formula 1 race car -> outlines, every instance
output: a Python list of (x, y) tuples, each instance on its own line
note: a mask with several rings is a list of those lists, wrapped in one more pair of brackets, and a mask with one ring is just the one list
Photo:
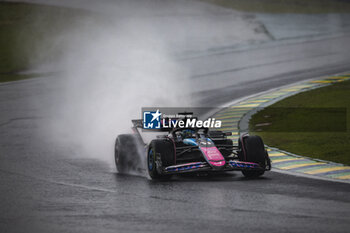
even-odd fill
[(247, 177), (258, 177), (264, 174), (264, 172), (271, 169), (271, 162), (262, 140), (259, 136), (250, 136), (247, 134), (241, 136), (238, 141), (238, 145), (233, 145), (233, 141), (226, 138), (233, 133), (225, 133), (221, 131), (213, 131), (207, 128), (168, 128), (166, 135), (158, 135), (150, 143), (146, 144), (143, 139), (139, 130), (143, 125), (142, 120), (132, 120), (134, 134), (122, 134), (117, 137), (115, 145), (115, 161), (118, 172), (125, 173), (131, 170), (144, 170), (146, 164), (149, 175), (153, 179), (164, 179), (169, 178), (174, 174), (193, 172), (192, 173), (212, 172), (240, 170)]

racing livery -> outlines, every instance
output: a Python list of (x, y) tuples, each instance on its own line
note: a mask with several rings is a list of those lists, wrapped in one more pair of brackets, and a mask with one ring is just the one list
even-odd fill
[(213, 131), (208, 128), (163, 128), (156, 131), (166, 131), (167, 135), (158, 135), (150, 143), (146, 144), (143, 139), (139, 130), (143, 125), (143, 120), (132, 120), (134, 134), (122, 134), (117, 137), (115, 147), (115, 161), (118, 172), (124, 173), (131, 169), (144, 169), (143, 163), (147, 165), (147, 169), (149, 174), (152, 179), (162, 179), (169, 178), (174, 174), (194, 172), (194, 173), (227, 171), (240, 170), (247, 177), (257, 177), (263, 175), (264, 172), (271, 169), (271, 162), (262, 140), (259, 136), (250, 136), (247, 134), (242, 135), (238, 141), (238, 145), (233, 145), (233, 141), (226, 137), (233, 133), (225, 133), (221, 131)]

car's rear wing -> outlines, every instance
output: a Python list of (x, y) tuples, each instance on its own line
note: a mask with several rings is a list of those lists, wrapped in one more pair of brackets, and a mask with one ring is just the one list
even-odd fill
[(141, 119), (133, 119), (135, 120), (131, 120), (133, 125), (133, 127), (138, 128), (143, 128), (143, 120)]
[[(132, 120), (133, 127), (131, 127), (135, 130), (139, 129), (143, 129), (144, 127), (143, 128), (143, 123), (144, 123), (142, 119), (136, 119)], [(147, 131), (160, 132), (169, 132), (173, 130), (175, 128), (169, 127), (166, 128), (162, 127), (159, 129), (146, 129)], [(163, 121), (163, 118), (161, 118), (161, 125)], [(175, 120), (177, 119), (173, 119), (171, 120)], [(166, 120), (168, 119), (166, 118), (165, 118)]]

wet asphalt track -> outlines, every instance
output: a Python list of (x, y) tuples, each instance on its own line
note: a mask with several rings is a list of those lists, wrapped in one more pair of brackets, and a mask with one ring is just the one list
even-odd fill
[[(348, 232), (350, 228), (350, 185), (297, 177), (271, 172), (267, 173), (263, 178), (255, 180), (245, 180), (239, 172), (211, 177), (176, 177), (170, 182), (154, 182), (143, 176), (127, 176), (117, 174), (112, 165), (91, 159), (81, 158), (77, 155), (73, 146), (69, 148), (53, 146), (47, 143), (36, 133), (45, 117), (37, 114), (42, 102), (49, 93), (54, 90), (45, 88), (52, 79), (38, 79), (0, 85), (0, 232), (168, 232), (258, 232)], [(194, 83), (197, 76), (209, 83), (219, 77), (223, 79), (236, 76), (241, 78), (226, 85), (219, 85), (211, 90), (201, 90), (194, 96), (206, 103), (215, 96), (218, 103), (222, 103), (264, 90), (300, 80), (348, 70), (350, 58), (348, 42), (350, 35), (336, 37), (305, 43), (296, 43), (277, 45), (272, 48), (268, 46), (241, 52), (228, 50), (220, 54), (208, 54), (195, 59), (190, 59), (186, 64), (199, 72), (193, 74)], [(298, 52), (303, 50), (302, 57)]]
[[(256, 231), (271, 232), (346, 232), (350, 226), (350, 185), (302, 178), (270, 172), (263, 179), (253, 180), (244, 180), (239, 172), (219, 177), (177, 177), (173, 181), (158, 183), (143, 177), (118, 175), (111, 165), (90, 159), (80, 159), (73, 148), (58, 148), (45, 143), (36, 133), (44, 119), (36, 114), (41, 102), (51, 90), (43, 88), (51, 79), (35, 79), (0, 86), (0, 103), (1, 113), (0, 136), (1, 159), (0, 166), (0, 232), (133, 232), (137, 231), (148, 232), (180, 231), (195, 232), (225, 232), (229, 231), (246, 232)], [(240, 90), (250, 94), (257, 90), (266, 90), (272, 86), (262, 80), (255, 85), (251, 84), (241, 86)], [(37, 102), (31, 102), (34, 96)]]

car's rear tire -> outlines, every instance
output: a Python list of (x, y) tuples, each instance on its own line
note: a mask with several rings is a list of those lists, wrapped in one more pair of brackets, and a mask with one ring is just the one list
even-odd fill
[(246, 177), (252, 178), (261, 176), (264, 174), (268, 157), (267, 158), (267, 153), (265, 149), (264, 144), (260, 136), (246, 136), (240, 138), (238, 143), (239, 145), (239, 155), (238, 153), (239, 160), (249, 162), (257, 163), (261, 166), (263, 170), (242, 170), (243, 175)]
[(122, 134), (117, 137), (115, 144), (115, 162), (117, 169), (118, 173), (127, 173), (131, 171), (135, 171), (142, 170), (142, 164), (143, 164), (141, 151), (143, 150), (143, 146), (141, 141), (136, 135), (128, 134)]
[[(171, 175), (167, 175), (161, 174), (161, 169), (164, 167), (170, 166), (175, 164), (175, 151), (174, 144), (168, 139), (157, 139), (159, 140), (154, 140), (152, 141), (148, 150), (147, 157), (147, 165), (149, 174), (152, 179), (168, 179), (172, 176)], [(160, 159), (161, 164), (157, 165), (156, 161), (160, 161), (158, 160)]]

